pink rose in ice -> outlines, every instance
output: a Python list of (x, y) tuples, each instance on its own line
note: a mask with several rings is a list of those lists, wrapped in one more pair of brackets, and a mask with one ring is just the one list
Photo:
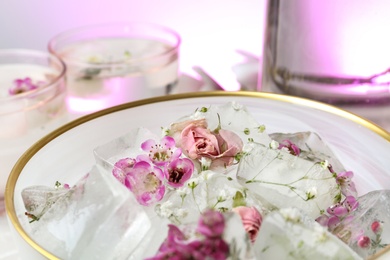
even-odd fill
[(240, 137), (232, 131), (221, 129), (216, 132), (215, 131), (211, 131), (207, 128), (207, 124), (204, 119), (202, 120), (197, 120), (192, 123), (187, 121), (187, 125), (183, 129), (180, 136), (180, 142), (178, 142), (184, 153), (190, 158), (199, 160), (203, 157), (209, 158), (216, 164), (224, 166), (228, 166), (233, 163), (235, 155), (242, 150), (243, 144)]
[(252, 243), (254, 243), (258, 234), (262, 221), (262, 217), (258, 210), (254, 207), (239, 206), (234, 208), (233, 207), (233, 211), (239, 215), (241, 219), (245, 229), (248, 234), (250, 238)]

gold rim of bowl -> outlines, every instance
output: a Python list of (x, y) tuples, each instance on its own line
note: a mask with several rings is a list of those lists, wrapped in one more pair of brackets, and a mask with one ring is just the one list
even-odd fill
[[(52, 140), (64, 133), (77, 126), (85, 123), (93, 119), (119, 111), (148, 104), (174, 100), (193, 98), (229, 96), (261, 98), (295, 104), (309, 108), (313, 108), (337, 115), (359, 124), (369, 129), (390, 142), (390, 133), (374, 123), (352, 113), (337, 107), (320, 102), (304, 98), (279, 94), (262, 92), (242, 91), (231, 92), (223, 91), (213, 91), (211, 92), (201, 92), (177, 94), (139, 100), (109, 108), (84, 116), (68, 123), (45, 136), (29, 148), (19, 159), (16, 163), (11, 172), (6, 185), (5, 194), (5, 202), (7, 215), (13, 226), (20, 236), (34, 249), (47, 258), (52, 259), (57, 259), (55, 255), (47, 251), (39, 245), (25, 232), (20, 223), (16, 214), (13, 201), (16, 182), (25, 165), (32, 157), (36, 153), (44, 146)], [(388, 246), (373, 257), (379, 256), (390, 250), (390, 246)]]

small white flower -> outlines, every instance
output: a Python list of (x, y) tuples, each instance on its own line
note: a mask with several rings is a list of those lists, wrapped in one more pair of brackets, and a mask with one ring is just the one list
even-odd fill
[(180, 208), (176, 208), (174, 213), (175, 217), (180, 218), (185, 218), (188, 214), (188, 210), (186, 209)]
[(203, 171), (208, 170), (211, 164), (212, 160), (210, 158), (202, 157), (200, 161), (201, 165), (202, 172)]
[(314, 199), (317, 195), (317, 188), (315, 187), (311, 187), (310, 189), (306, 191), (307, 200)]
[(217, 195), (217, 200), (220, 202), (226, 201), (228, 197), (228, 195), (226, 191), (224, 190), (220, 190), (218, 196)]
[(325, 161), (320, 162), (321, 167), (325, 169), (327, 169), (329, 165), (329, 162), (327, 160), (323, 160)]
[(190, 178), (192, 179), (188, 180), (187, 185), (190, 189), (194, 189), (200, 182), (200, 178), (198, 177), (193, 177), (195, 178)]
[(162, 203), (160, 207), (160, 212), (161, 216), (168, 218), (168, 217), (172, 216), (173, 212), (173, 203), (171, 201), (167, 201), (163, 203)]
[(184, 197), (190, 193), (190, 191), (188, 187), (187, 186), (183, 186), (177, 189), (176, 190), (177, 194), (181, 197)]
[(316, 235), (316, 241), (322, 243), (320, 242), (324, 242), (328, 240), (329, 239), (328, 234), (325, 227), (319, 225), (315, 225), (314, 230), (314, 231)]
[(298, 209), (294, 208), (282, 208), (281, 210), (280, 208), (280, 213), (284, 218), (286, 221), (295, 223), (299, 223), (301, 220), (302, 216)]
[(166, 136), (169, 135), (169, 128), (163, 127), (161, 127), (162, 132), (162, 136)]
[(279, 143), (277, 141), (273, 140), (272, 140), (269, 145), (270, 148), (274, 150), (275, 150), (279, 147)]

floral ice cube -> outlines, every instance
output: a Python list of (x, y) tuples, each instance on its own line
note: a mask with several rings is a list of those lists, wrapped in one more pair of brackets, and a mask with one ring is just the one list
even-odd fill
[(297, 208), (284, 208), (277, 211), (275, 211), (266, 216), (262, 223), (258, 237), (254, 245), (256, 259), (327, 259), (331, 260), (340, 259), (363, 259), (350, 248), (335, 236), (329, 232), (323, 227), (303, 214)]
[(139, 244), (144, 243), (148, 244), (148, 239), (153, 236), (151, 229), (153, 224), (143, 207), (138, 204), (132, 194), (112, 176), (104, 172), (99, 167), (94, 167), (90, 172), (52, 204), (46, 204), (50, 207), (37, 219), (29, 224), (30, 234), (37, 242), (50, 252), (63, 259), (124, 259), (137, 252), (141, 255), (145, 252), (139, 252)]
[(337, 184), (334, 176), (323, 162), (315, 162), (307, 160), (291, 154), (283, 149), (275, 149), (258, 144), (252, 143), (245, 156), (241, 160), (238, 168), (237, 179), (247, 189), (261, 197), (263, 201), (272, 205), (276, 208), (286, 207), (286, 205), (300, 209), (313, 218), (319, 217), (330, 205), (334, 204), (336, 199), (340, 196), (340, 188)]
[(327, 160), (333, 168), (336, 173), (346, 171), (342, 164), (334, 154), (333, 152), (317, 133), (311, 132), (298, 132), (296, 133), (273, 133), (269, 136), (274, 140), (282, 144), (287, 140), (294, 144), (300, 149), (300, 153), (299, 157), (309, 160), (314, 161), (323, 161)]
[(368, 193), (358, 198), (359, 205), (355, 210), (350, 212), (339, 224), (332, 229), (333, 233), (350, 246), (354, 250), (360, 254), (363, 258), (366, 258), (377, 253), (390, 244), (390, 190), (377, 190)]
[(234, 171), (227, 174), (219, 172), (209, 171), (203, 171), (197, 176), (189, 180), (186, 185), (179, 189), (175, 190), (171, 190), (166, 194), (164, 198), (156, 207), (157, 213), (163, 218), (168, 218), (173, 223), (180, 224), (193, 222), (199, 218), (202, 212), (208, 209), (212, 209), (224, 212), (231, 211), (233, 207), (242, 206), (256, 206), (261, 213), (267, 212), (266, 206), (264, 206), (252, 192), (247, 190), (235, 180)]
[(270, 143), (271, 139), (267, 133), (265, 126), (258, 122), (249, 112), (246, 107), (236, 102), (229, 102), (222, 105), (213, 105), (205, 107), (200, 107), (193, 113), (187, 116), (181, 118), (171, 125), (170, 129), (173, 133), (176, 140), (175, 132), (179, 135), (181, 127), (187, 123), (185, 122), (190, 122), (201, 119), (205, 119), (209, 129), (213, 130), (218, 128), (227, 129), (235, 133), (241, 138), (243, 142), (250, 140), (267, 145)]

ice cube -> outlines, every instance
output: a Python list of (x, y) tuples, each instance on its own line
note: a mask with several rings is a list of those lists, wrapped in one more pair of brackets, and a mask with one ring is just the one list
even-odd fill
[(340, 172), (345, 171), (345, 168), (325, 142), (321, 138), (317, 133), (311, 132), (298, 132), (294, 133), (274, 133), (270, 134), (270, 137), (277, 142), (282, 143), (285, 139), (290, 141), (300, 148), (301, 152), (299, 157), (303, 158), (307, 160), (316, 161), (322, 161), (326, 160), (332, 165), (333, 169), (336, 173)]
[(238, 196), (242, 196), (246, 206), (256, 206), (261, 213), (268, 212), (269, 205), (263, 205), (261, 201), (252, 192), (247, 190), (235, 180), (235, 171), (229, 173), (212, 171), (207, 170), (202, 172), (197, 176), (189, 180), (185, 186), (177, 190), (171, 190), (167, 193), (162, 201), (156, 207), (157, 213), (164, 218), (169, 218), (174, 224), (182, 224), (194, 222), (199, 218), (201, 213), (208, 209), (212, 209), (224, 212), (231, 211), (237, 201)]
[(352, 211), (334, 228), (333, 233), (341, 239), (364, 258), (366, 258), (379, 252), (390, 243), (390, 190), (377, 190), (368, 193), (358, 198), (358, 202), (359, 204), (356, 210)]
[(283, 208), (278, 211), (274, 211), (266, 216), (263, 221), (256, 241), (254, 247), (256, 259), (330, 259), (334, 260), (338, 259), (342, 260), (347, 259), (363, 259), (340, 240), (315, 221), (301, 213), (297, 208)]
[(114, 139), (107, 143), (99, 146), (94, 149), (94, 153), (96, 164), (104, 167), (107, 171), (111, 172), (113, 168), (115, 163), (121, 159), (126, 158), (136, 158), (137, 155), (144, 153), (141, 148), (141, 144), (145, 141), (149, 139), (159, 140), (162, 138), (156, 135), (146, 128), (141, 127), (133, 129), (124, 135)]
[(155, 235), (155, 230), (152, 226), (158, 224), (158, 220), (153, 212), (149, 213), (138, 203), (130, 192), (110, 174), (106, 172), (101, 168), (96, 166), (73, 187), (56, 200), (37, 221), (31, 222), (31, 236), (48, 251), (63, 259), (125, 259), (131, 257), (142, 257), (145, 253), (146, 248), (144, 243), (148, 244)]
[(283, 150), (269, 148), (260, 144), (252, 143), (246, 155), (240, 161), (237, 174), (237, 180), (245, 187), (262, 198), (266, 202), (277, 208), (282, 208), (287, 206), (301, 209), (312, 218), (316, 218), (330, 206), (335, 203), (335, 199), (340, 193), (340, 189), (337, 184), (334, 177), (327, 167), (320, 162), (313, 162), (293, 155)]

